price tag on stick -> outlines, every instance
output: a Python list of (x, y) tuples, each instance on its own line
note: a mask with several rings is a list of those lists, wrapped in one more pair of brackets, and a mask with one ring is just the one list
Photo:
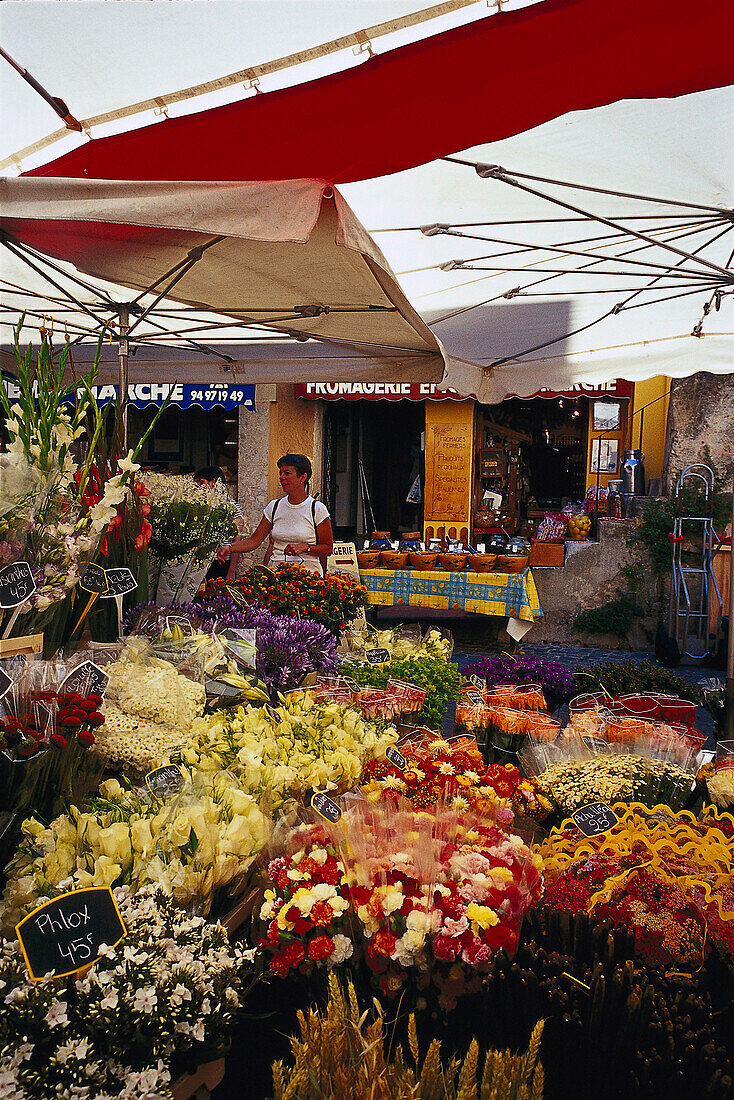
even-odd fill
[(94, 563), (89, 562), (86, 566), (82, 575), (79, 581), (79, 586), (90, 593), (94, 593), (99, 595), (108, 593), (109, 586), (104, 568)]
[(84, 696), (95, 694), (104, 696), (110, 677), (100, 668), (91, 661), (85, 661), (74, 668), (62, 681), (61, 689), (69, 692), (74, 691)]
[(0, 607), (6, 609), (16, 607), (25, 602), (36, 590), (36, 586), (30, 565), (26, 562), (19, 561), (0, 569)]
[(312, 794), (310, 802), (311, 806), (321, 817), (330, 822), (334, 823), (341, 818), (341, 811), (338, 805), (330, 798), (322, 792), (317, 792)]
[(106, 599), (119, 596), (123, 596), (137, 588), (137, 582), (129, 567), (114, 567), (104, 571), (108, 587), (106, 592), (100, 593), (101, 597)]
[(93, 964), (99, 957), (99, 950), (104, 945), (114, 947), (126, 936), (127, 930), (110, 887), (90, 887), (67, 893), (44, 903), (20, 921), (15, 928), (31, 979), (37, 982), (49, 972), (58, 977), (69, 976)]
[(184, 784), (184, 775), (176, 765), (165, 765), (151, 771), (146, 775), (145, 780), (149, 790), (156, 798), (163, 799), (180, 791)]
[(618, 823), (618, 819), (612, 808), (603, 803), (593, 803), (579, 809), (572, 814), (574, 822), (580, 831), (586, 836), (594, 836), (606, 832)]
[(400, 770), (405, 770), (406, 766), (406, 760), (402, 753), (393, 746), (389, 746), (385, 752), (386, 758)]
[(390, 663), (390, 654), (388, 650), (384, 648), (376, 648), (365, 651), (365, 658), (368, 663), (372, 665), (385, 664)]

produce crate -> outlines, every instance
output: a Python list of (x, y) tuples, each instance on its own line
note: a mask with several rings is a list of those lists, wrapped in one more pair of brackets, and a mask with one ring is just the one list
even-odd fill
[(565, 541), (559, 540), (539, 541), (533, 537), (529, 562), (530, 568), (543, 567), (563, 567), (565, 556)]

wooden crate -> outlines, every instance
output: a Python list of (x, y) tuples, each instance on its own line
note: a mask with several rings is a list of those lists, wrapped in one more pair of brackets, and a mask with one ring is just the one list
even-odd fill
[(563, 540), (539, 541), (533, 538), (529, 562), (530, 568), (543, 567), (563, 567), (565, 558), (565, 544)]
[(28, 656), (41, 653), (43, 649), (43, 632), (31, 635), (0, 639), (0, 658), (12, 657), (20, 655)]

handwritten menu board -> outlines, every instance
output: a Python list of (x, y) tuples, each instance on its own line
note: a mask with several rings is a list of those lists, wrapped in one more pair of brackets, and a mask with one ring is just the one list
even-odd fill
[(61, 977), (68, 976), (91, 964), (99, 958), (99, 950), (102, 945), (115, 946), (128, 933), (111, 890), (107, 887), (91, 887), (64, 894), (41, 905), (16, 925), (16, 931), (31, 979), (38, 980), (48, 973)]
[(452, 523), (458, 525), (469, 525), (471, 489), (473, 482), (472, 459), (473, 426), (471, 404), (464, 408), (463, 403), (449, 409), (426, 408), (426, 473), (424, 523)]

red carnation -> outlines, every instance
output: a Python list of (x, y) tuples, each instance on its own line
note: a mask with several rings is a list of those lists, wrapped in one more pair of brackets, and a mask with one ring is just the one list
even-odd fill
[(388, 930), (380, 930), (370, 939), (368, 947), (368, 954), (373, 958), (377, 955), (389, 958), (394, 950), (396, 942), (396, 936)]
[(311, 910), (311, 920), (315, 925), (326, 926), (330, 924), (333, 918), (333, 911), (331, 906), (325, 901), (321, 901), (314, 904)]
[(67, 741), (65, 737), (58, 733), (53, 733), (50, 738), (50, 742), (56, 746), (61, 749), (65, 749), (67, 745)]
[(334, 950), (334, 942), (330, 936), (326, 935), (321, 935), (313, 938), (310, 942), (308, 948), (308, 957), (314, 961), (323, 961), (330, 957)]

